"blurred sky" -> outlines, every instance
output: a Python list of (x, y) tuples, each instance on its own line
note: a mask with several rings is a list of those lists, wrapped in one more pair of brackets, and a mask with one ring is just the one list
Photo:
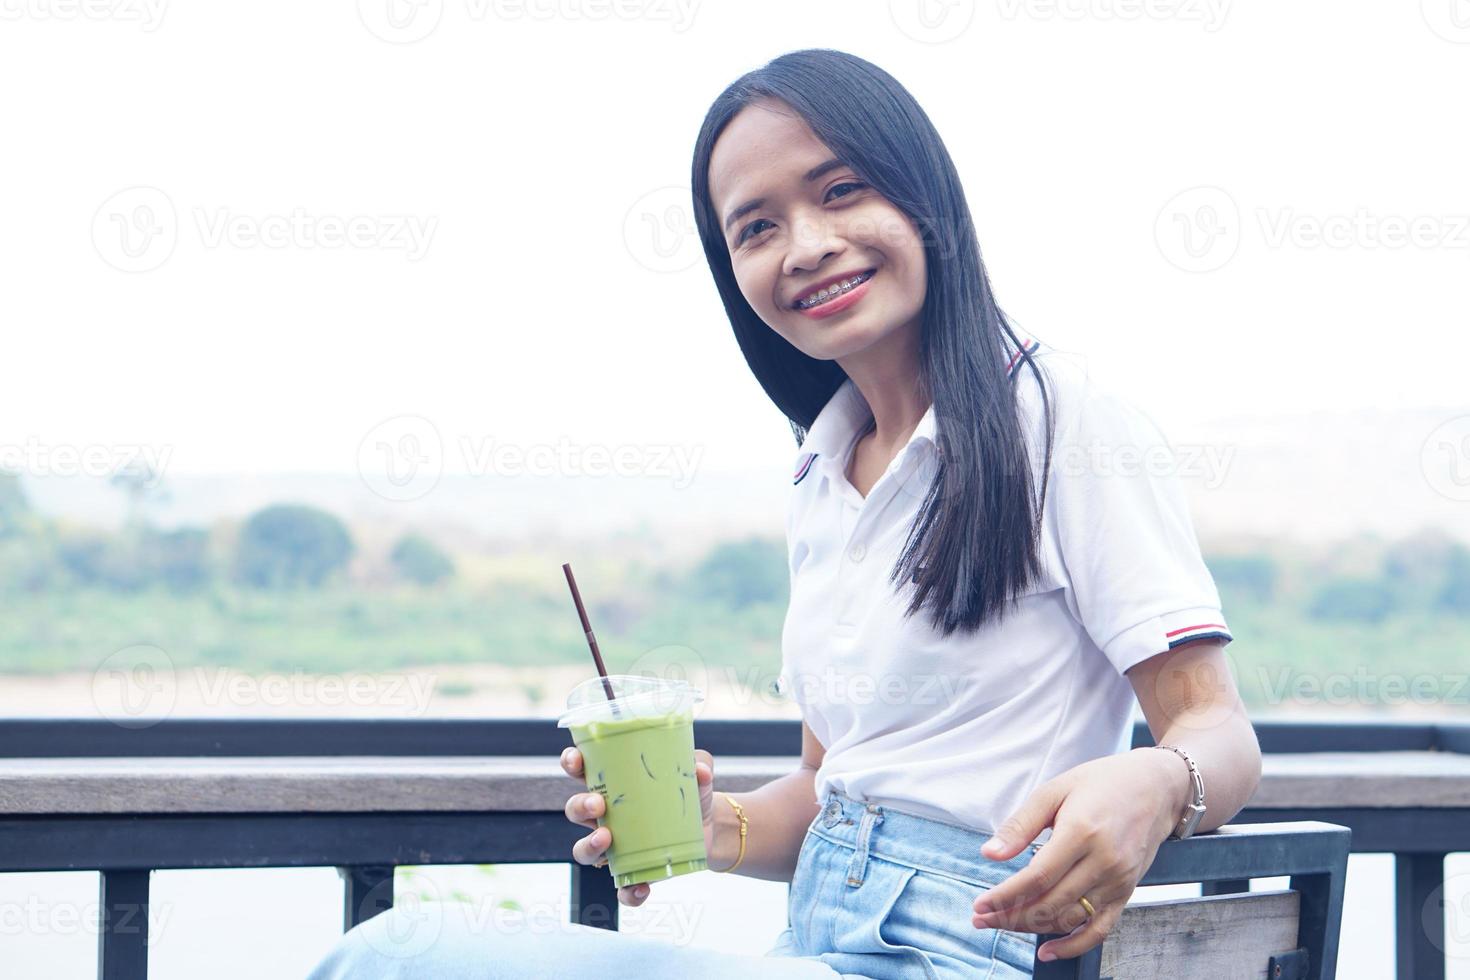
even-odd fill
[[(724, 84), (783, 51), (812, 45), (842, 48), (881, 64), (917, 95), (958, 161), (1000, 302), (1025, 327), (1057, 345), (1084, 352), (1173, 432), (1216, 417), (1336, 409), (1470, 408), (1463, 376), (1470, 345), (1470, 201), (1464, 177), (1470, 146), (1463, 99), (1470, 86), (1470, 12), (1445, 2), (1233, 4), (1219, 0), (779, 3), (769, 0), (598, 3), (465, 1), (222, 4), (102, 0), (97, 17), (42, 0), (14, 0), (0, 12), (0, 126), (6, 146), (0, 201), (6, 367), (0, 405), (0, 444), (170, 446), (170, 473), (353, 472), (365, 438), (387, 418), (427, 418), (446, 441), (698, 446), (710, 470), (789, 465), (794, 443), (733, 344), (687, 212), (688, 165), (699, 121)], [(329, 248), (334, 224), (356, 218), (361, 242)], [(1416, 242), (1400, 243), (1392, 225), (1417, 220)], [(295, 214), (303, 230), (261, 245)]]

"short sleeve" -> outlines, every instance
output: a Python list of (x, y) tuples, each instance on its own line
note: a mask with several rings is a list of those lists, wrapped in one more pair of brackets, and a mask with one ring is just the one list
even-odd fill
[(1091, 638), (1120, 674), (1141, 661), (1192, 640), (1214, 638), (1232, 641), (1215, 584), (1202, 557), (1173, 449), (1147, 414), (1114, 392), (1098, 387), (1084, 375), (1059, 395), (1058, 421), (1044, 522), (1056, 546), (1070, 588), (1072, 608)]

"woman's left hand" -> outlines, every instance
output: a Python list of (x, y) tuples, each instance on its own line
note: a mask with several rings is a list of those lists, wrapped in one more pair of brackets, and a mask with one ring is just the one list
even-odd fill
[[(1081, 764), (1038, 786), (1021, 807), (1007, 818), (980, 851), (984, 857), (1005, 861), (1022, 852), (1046, 826), (1053, 832), (1027, 866), (976, 899), (974, 927), (1036, 933), (1072, 933), (1038, 948), (1040, 960), (1078, 956), (1103, 942), (1188, 802), (1188, 772), (1182, 761), (1172, 752), (1141, 748)], [(1090, 918), (1078, 898), (1086, 897), (1096, 913)]]

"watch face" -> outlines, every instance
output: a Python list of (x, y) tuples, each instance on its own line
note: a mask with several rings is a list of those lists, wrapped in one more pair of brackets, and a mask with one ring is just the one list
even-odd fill
[(1191, 806), (1188, 813), (1181, 822), (1182, 829), (1179, 832), (1179, 836), (1183, 838), (1193, 834), (1199, 823), (1205, 811), (1204, 806)]

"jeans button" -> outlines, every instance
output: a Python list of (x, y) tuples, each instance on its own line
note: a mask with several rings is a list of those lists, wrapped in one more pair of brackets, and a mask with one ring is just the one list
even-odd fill
[(835, 800), (829, 802), (826, 808), (824, 816), (824, 825), (830, 828), (836, 824), (840, 818), (841, 814), (841, 805)]

